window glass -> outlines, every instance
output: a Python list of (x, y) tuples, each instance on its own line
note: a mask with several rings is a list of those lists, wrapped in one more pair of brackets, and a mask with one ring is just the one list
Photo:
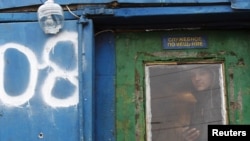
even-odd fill
[(207, 141), (207, 125), (212, 124), (226, 124), (227, 120), (226, 118), (224, 86), (224, 80), (222, 70), (222, 64), (196, 64), (174, 65), (169, 65), (166, 64), (162, 65), (151, 65), (145, 67), (146, 75), (146, 107), (147, 137), (147, 141)]

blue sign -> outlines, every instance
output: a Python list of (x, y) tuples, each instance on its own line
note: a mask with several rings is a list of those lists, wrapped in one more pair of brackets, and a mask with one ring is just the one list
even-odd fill
[(207, 48), (207, 39), (203, 36), (190, 36), (184, 35), (186, 36), (167, 36), (163, 37), (163, 48), (166, 49), (183, 49), (200, 48)]

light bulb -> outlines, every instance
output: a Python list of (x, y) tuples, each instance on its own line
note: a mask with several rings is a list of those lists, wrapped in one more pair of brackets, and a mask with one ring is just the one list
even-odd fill
[(63, 26), (64, 17), (62, 7), (58, 4), (54, 3), (54, 1), (52, 0), (47, 0), (44, 4), (39, 7), (37, 12), (38, 16), (38, 20), (41, 27), (47, 35), (48, 34), (55, 34), (59, 32), (59, 31)]

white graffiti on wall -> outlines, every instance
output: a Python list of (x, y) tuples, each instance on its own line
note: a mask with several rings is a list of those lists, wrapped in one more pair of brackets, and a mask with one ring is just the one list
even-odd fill
[[(77, 105), (79, 101), (79, 97), (78, 88), (79, 86), (77, 78), (78, 72), (78, 65), (72, 70), (68, 70), (61, 68), (57, 64), (50, 60), (50, 54), (52, 53), (58, 42), (69, 41), (73, 43), (74, 51), (76, 57), (77, 55), (77, 46), (78, 48), (77, 33), (75, 32), (63, 32), (49, 39), (45, 44), (42, 56), (42, 63), (38, 63), (35, 53), (28, 47), (15, 43), (7, 43), (1, 46), (0, 47), (0, 100), (5, 104), (11, 106), (20, 106), (28, 102), (34, 96), (38, 77), (38, 73), (40, 69), (43, 69), (47, 67), (51, 68), (52, 71), (48, 73), (43, 84), (41, 84), (41, 92), (43, 99), (45, 103), (52, 107), (67, 107)], [(7, 93), (4, 88), (4, 78), (5, 78), (4, 74), (5, 62), (4, 57), (6, 50), (11, 48), (15, 49), (24, 54), (27, 58), (30, 64), (29, 77), (28, 85), (25, 91), (17, 96), (12, 96)], [(75, 86), (75, 90), (71, 96), (64, 98), (57, 98), (52, 95), (52, 91), (58, 78), (68, 79), (66, 80)], [(77, 61), (77, 56), (76, 59)]]
[[(31, 50), (24, 46), (17, 44), (13, 43), (9, 43), (0, 47), (0, 88), (0, 99), (5, 103), (9, 105), (14, 105), (16, 106), (21, 105), (27, 102), (27, 100), (28, 100), (33, 97), (35, 89), (35, 85), (37, 80), (38, 74), (36, 57), (34, 53)], [(10, 48), (14, 48), (21, 52), (21, 53), (25, 54), (29, 61), (30, 65), (30, 71), (29, 82), (28, 87), (24, 93), (18, 96), (9, 96), (6, 92), (4, 88), (4, 77), (5, 79), (4, 72), (5, 64), (4, 57), (5, 51)]]

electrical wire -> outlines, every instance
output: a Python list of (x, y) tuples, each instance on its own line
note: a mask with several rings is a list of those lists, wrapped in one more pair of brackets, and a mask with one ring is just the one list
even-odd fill
[(79, 19), (80, 19), (80, 17), (71, 11), (69, 7), (68, 6), (67, 4), (66, 6), (67, 10), (75, 17)]
[(113, 30), (107, 29), (108, 30), (103, 30), (96, 33), (95, 32), (95, 36), (96, 36), (102, 33), (107, 32), (115, 32)]

